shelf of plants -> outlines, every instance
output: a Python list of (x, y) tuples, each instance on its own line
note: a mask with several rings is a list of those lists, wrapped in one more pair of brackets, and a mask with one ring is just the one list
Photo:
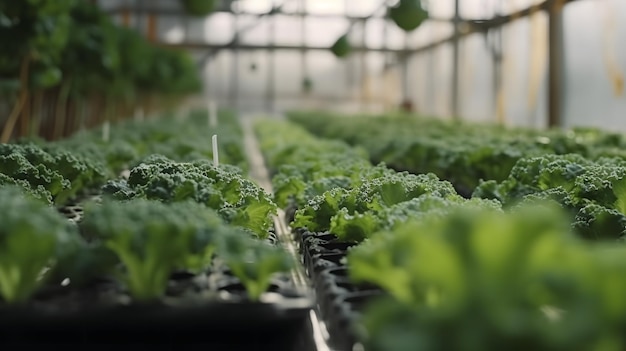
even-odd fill
[[(312, 302), (311, 294), (293, 285), (288, 274), (294, 263), (276, 241), (271, 226), (276, 207), (270, 195), (244, 176), (247, 167), (239, 124), (234, 114), (220, 112), (217, 128), (209, 128), (206, 111), (196, 111), (183, 119), (165, 118), (114, 125), (103, 139), (103, 129), (82, 133), (60, 142), (26, 141), (0, 145), (0, 298), (0, 340), (1, 344), (61, 343), (80, 348), (89, 345), (121, 343), (128, 344), (151, 344), (178, 350), (189, 344), (224, 348), (305, 349), (307, 320)], [(211, 134), (219, 134), (220, 166), (206, 160), (212, 159)]]
[[(255, 126), (271, 174), (276, 204), (285, 209), (317, 296), (318, 308), (328, 327), (331, 345), (338, 350), (351, 350), (359, 343), (367, 350), (499, 350), (503, 349), (564, 350), (623, 350), (626, 346), (623, 330), (626, 320), (626, 250), (621, 239), (626, 229), (625, 202), (626, 166), (619, 150), (625, 139), (620, 135), (591, 130), (544, 132), (479, 125), (469, 125), (403, 116), (343, 116), (314, 112), (291, 113), (290, 119), (299, 123), (266, 120)], [(325, 139), (311, 135), (302, 126), (306, 128)], [(370, 160), (389, 163), (373, 165)]]

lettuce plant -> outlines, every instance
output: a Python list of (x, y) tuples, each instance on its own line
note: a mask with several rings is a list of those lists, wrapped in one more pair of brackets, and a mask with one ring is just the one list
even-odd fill
[(0, 186), (0, 251), (0, 295), (7, 303), (19, 303), (27, 301), (41, 283), (39, 276), (46, 267), (53, 266), (60, 257), (75, 244), (77, 237), (76, 231), (64, 217), (46, 204), (24, 194), (21, 189), (14, 186)]

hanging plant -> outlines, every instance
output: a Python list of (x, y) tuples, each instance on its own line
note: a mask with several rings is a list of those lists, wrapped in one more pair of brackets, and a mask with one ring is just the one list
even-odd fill
[(423, 7), (420, 0), (400, 0), (398, 4), (394, 7), (388, 7), (388, 14), (395, 24), (406, 32), (412, 31), (419, 27), (428, 17), (428, 12)]
[(345, 34), (339, 38), (334, 44), (331, 48), (331, 50), (336, 57), (342, 58), (346, 56), (350, 53), (351, 49), (350, 42), (349, 44), (348, 38), (348, 34)]
[(186, 13), (190, 15), (197, 16), (205, 16), (209, 14), (214, 10), (215, 4), (215, 0), (182, 0), (182, 4)]

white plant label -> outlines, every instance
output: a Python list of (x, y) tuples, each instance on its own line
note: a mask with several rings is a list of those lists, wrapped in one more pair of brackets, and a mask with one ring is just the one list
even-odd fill
[(213, 135), (212, 138), (212, 144), (213, 158), (213, 162), (215, 167), (219, 167), (219, 153), (218, 148), (217, 135)]

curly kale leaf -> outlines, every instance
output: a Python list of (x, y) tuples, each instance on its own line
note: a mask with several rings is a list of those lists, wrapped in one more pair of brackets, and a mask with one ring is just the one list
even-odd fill
[(457, 195), (455, 196), (441, 197), (437, 195), (430, 194), (426, 194), (421, 196), (396, 204), (378, 211), (370, 210), (363, 213), (359, 213), (349, 214), (345, 208), (341, 209), (331, 220), (331, 225), (330, 232), (338, 236), (340, 239), (348, 241), (362, 241), (379, 231), (392, 229), (397, 225), (412, 220), (418, 220), (426, 217), (431, 218), (441, 216), (456, 208), (461, 207), (483, 208), (500, 209), (500, 203), (494, 200), (473, 199), (467, 200)]
[(103, 189), (105, 193), (110, 194), (119, 199), (142, 198), (167, 202), (177, 202), (189, 200), (200, 203), (218, 211), (224, 215), (224, 219), (233, 224), (241, 226), (250, 230), (260, 237), (265, 238), (272, 223), (271, 216), (277, 210), (269, 195), (253, 182), (242, 177), (239, 173), (231, 172), (220, 167), (215, 167), (208, 163), (178, 163), (169, 161), (159, 160), (157, 162), (139, 165), (131, 170), (128, 181), (111, 181)]
[(330, 229), (332, 217), (343, 209), (343, 216), (358, 213), (363, 213), (370, 210), (377, 211), (420, 196), (426, 194), (442, 197), (458, 196), (450, 183), (440, 180), (433, 174), (414, 175), (404, 172), (386, 174), (380, 177), (363, 181), (360, 186), (350, 189), (336, 188), (313, 199), (303, 208), (297, 211), (294, 226), (299, 227), (305, 227), (313, 231), (325, 231)]
[(576, 178), (585, 173), (591, 162), (580, 155), (574, 154), (566, 155), (546, 155), (538, 157), (526, 158), (520, 159), (513, 168), (509, 177), (522, 184), (530, 186), (539, 190), (546, 190), (552, 188), (561, 187), (567, 191), (574, 189)]
[(39, 185), (35, 188), (31, 187), (31, 186), (27, 181), (10, 177), (0, 172), (0, 188), (6, 186), (16, 186), (22, 189), (23, 192), (48, 204), (52, 204), (52, 196), (49, 191), (45, 189), (42, 185)]
[(58, 145), (45, 145), (43, 148), (33, 143), (25, 144), (6, 144), (0, 145), (0, 157), (4, 159), (4, 164), (0, 172), (17, 179), (22, 179), (27, 181), (35, 188), (40, 185), (44, 186), (53, 196), (55, 203), (62, 204), (85, 188), (94, 188), (104, 183), (107, 176), (107, 172), (103, 164), (96, 159), (89, 159), (80, 153), (76, 153)]
[(34, 165), (23, 155), (19, 153), (15, 153), (7, 155), (0, 155), (0, 172), (8, 177), (18, 180), (26, 181), (33, 190), (42, 187), (50, 193), (55, 203), (60, 203), (64, 200), (62, 195), (64, 191), (69, 191), (71, 183), (59, 173), (50, 169), (42, 164)]
[(160, 297), (164, 292), (171, 273), (176, 268), (200, 269), (207, 266), (218, 243), (218, 238), (227, 231), (216, 213), (199, 204), (191, 202), (180, 202), (173, 205), (142, 199), (135, 199), (122, 202), (106, 200), (101, 204), (91, 204), (86, 207), (84, 219), (80, 224), (82, 231), (115, 254), (125, 269), (124, 278), (133, 297), (139, 300), (151, 300)]
[(589, 239), (604, 239), (615, 240), (623, 237), (626, 232), (626, 216), (622, 213), (616, 210), (605, 207), (594, 203), (592, 203), (580, 209), (576, 215), (574, 220), (573, 227), (579, 232), (582, 237)]

